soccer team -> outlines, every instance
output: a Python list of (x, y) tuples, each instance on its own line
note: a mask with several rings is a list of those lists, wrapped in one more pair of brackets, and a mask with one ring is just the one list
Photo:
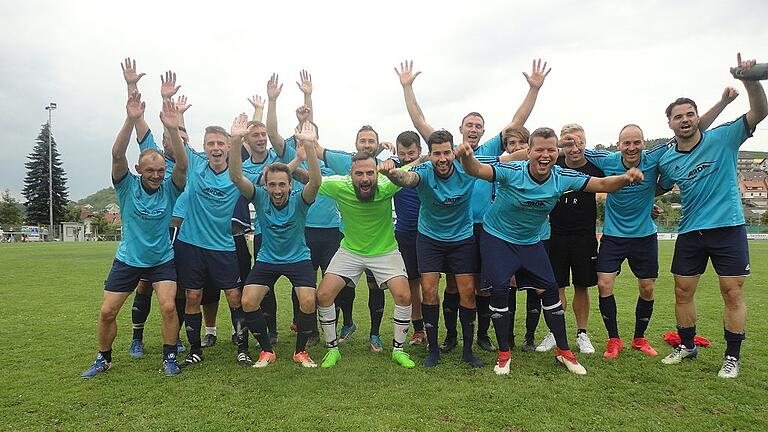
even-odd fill
[[(94, 364), (80, 375), (88, 379), (111, 368), (117, 313), (134, 289), (132, 357), (143, 355), (143, 330), (154, 290), (162, 313), (163, 371), (169, 377), (203, 360), (203, 347), (216, 344), (216, 313), (221, 290), (230, 308), (238, 364), (264, 368), (277, 359), (272, 346), (277, 342), (275, 282), (284, 275), (293, 286), (293, 329), (298, 333), (292, 361), (306, 368), (318, 366), (306, 350), (319, 339), (318, 319), (327, 350), (320, 365), (331, 368), (341, 360), (340, 346), (357, 330), (351, 316), (356, 282), (366, 273), (371, 319), (370, 350), (383, 352), (379, 331), (384, 309), (384, 289), (388, 289), (394, 300), (392, 361), (408, 369), (416, 365), (404, 349), (411, 321), (415, 328), (408, 344), (428, 346), (424, 367), (437, 367), (443, 354), (458, 346), (457, 320), (461, 324), (464, 362), (475, 369), (485, 366), (472, 352), (476, 329), (479, 348), (498, 353), (494, 373), (509, 374), (517, 290), (527, 290), (524, 350), (555, 351), (555, 358), (574, 374), (587, 374), (569, 346), (565, 323), (566, 288), (573, 283), (572, 305), (577, 324), (576, 343), (581, 353), (596, 352), (587, 333), (590, 300), (587, 288), (597, 285), (600, 311), (609, 337), (603, 357), (615, 359), (625, 347), (618, 330), (614, 285), (624, 259), (639, 282), (632, 347), (651, 357), (658, 354), (644, 336), (653, 312), (658, 260), (654, 197), (679, 186), (682, 212), (672, 264), (675, 286), (675, 312), (680, 343), (661, 363), (672, 364), (697, 357), (695, 291), (709, 259), (715, 268), (725, 305), (724, 320), (725, 356), (718, 377), (738, 377), (741, 344), (745, 337), (746, 309), (742, 292), (749, 269), (749, 256), (736, 172), (738, 150), (768, 113), (765, 91), (759, 82), (741, 78), (749, 99), (749, 111), (734, 121), (706, 130), (739, 92), (729, 86), (717, 104), (700, 117), (695, 102), (683, 97), (672, 102), (665, 111), (674, 139), (646, 150), (641, 127), (630, 123), (619, 131), (618, 153), (586, 149), (585, 130), (575, 123), (563, 126), (560, 136), (545, 126), (530, 132), (524, 127), (550, 69), (538, 59), (524, 76), (530, 88), (507, 127), (483, 144), (484, 118), (472, 111), (460, 121), (461, 142), (455, 142), (451, 132), (428, 125), (412, 86), (418, 74), (408, 60), (395, 69), (402, 86), (407, 110), (418, 133), (405, 130), (392, 145), (380, 142), (375, 129), (365, 125), (357, 131), (354, 154), (327, 149), (319, 144), (319, 130), (313, 119), (311, 75), (302, 70), (298, 84), (305, 101), (296, 111), (298, 123), (291, 137), (284, 140), (278, 131), (276, 103), (283, 87), (276, 74), (267, 82), (267, 124), (261, 122), (265, 102), (257, 96), (249, 99), (254, 108), (253, 118), (239, 114), (228, 131), (216, 125), (205, 129), (202, 153), (189, 148), (184, 119), (187, 102), (170, 70), (161, 77), (163, 140), (160, 149), (145, 121), (135, 62), (128, 57), (122, 65), (128, 92), (126, 118), (112, 148), (112, 175), (123, 222), (123, 235), (105, 286), (97, 333), (99, 350)], [(597, 246), (595, 193), (606, 193), (604, 232)], [(129, 171), (126, 152), (134, 128), (141, 150), (135, 174)], [(441, 274), (446, 276), (442, 307), (447, 334), (442, 345), (438, 341)], [(542, 310), (549, 333), (537, 347), (533, 339)], [(175, 356), (186, 349), (177, 336), (183, 321), (190, 349), (182, 363)], [(255, 362), (249, 356), (248, 333), (253, 335), (261, 352)], [(737, 56), (737, 69), (749, 71), (756, 63)], [(254, 264), (244, 235), (253, 230)], [(496, 347), (487, 334), (492, 321), (496, 336)], [(248, 202), (255, 208), (255, 221), (250, 221)], [(423, 157), (420, 134), (428, 148)], [(337, 334), (338, 314), (345, 316)]]

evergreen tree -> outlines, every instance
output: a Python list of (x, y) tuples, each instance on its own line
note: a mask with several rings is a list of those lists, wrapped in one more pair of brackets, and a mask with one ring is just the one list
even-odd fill
[(23, 221), (23, 216), (21, 210), (16, 206), (17, 202), (10, 194), (10, 192), (7, 188), (0, 196), (0, 226), (5, 226), (7, 230), (9, 226), (19, 226)]
[[(22, 192), (27, 201), (25, 205), (27, 212), (27, 222), (31, 224), (40, 224), (47, 225), (49, 221), (49, 165), (48, 138), (51, 130), (46, 122), (42, 127), (41, 131), (37, 138), (36, 143), (25, 164), (27, 175), (24, 181), (25, 185)], [(51, 136), (51, 146), (53, 154), (52, 172), (53, 206), (53, 214), (54, 224), (58, 224), (62, 221), (65, 214), (65, 208), (68, 201), (68, 193), (66, 185), (66, 176), (61, 163), (55, 140)]]

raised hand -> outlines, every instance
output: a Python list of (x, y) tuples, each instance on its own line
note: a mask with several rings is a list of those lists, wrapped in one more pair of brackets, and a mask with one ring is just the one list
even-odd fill
[(126, 84), (130, 85), (135, 84), (146, 74), (144, 73), (137, 74), (136, 70), (136, 62), (127, 56), (121, 66)]
[(313, 85), (312, 87), (311, 74), (307, 71), (303, 69), (300, 73), (300, 81), (297, 81), (296, 83), (298, 87), (303, 94), (308, 95), (312, 93)]
[(230, 133), (232, 137), (243, 137), (247, 133), (248, 129), (248, 116), (244, 113), (240, 113), (234, 120), (230, 129)]
[(279, 96), (281, 92), (282, 88), (282, 84), (279, 84), (279, 75), (273, 73), (270, 79), (267, 84), (267, 95), (270, 100), (276, 100)]
[(311, 108), (305, 105), (302, 105), (296, 109), (296, 116), (299, 123), (299, 124), (303, 124), (304, 122), (309, 121), (310, 115), (311, 117)]
[(377, 169), (379, 173), (385, 175), (385, 176), (390, 174), (391, 173), (396, 170), (396, 167), (394, 161), (390, 159), (382, 161), (378, 164)]
[(169, 70), (165, 72), (165, 75), (161, 75), (161, 97), (164, 99), (169, 99), (175, 95), (180, 88), (180, 86), (176, 86), (176, 73)]
[(547, 69), (547, 62), (544, 62), (542, 67), (542, 59), (537, 59), (539, 60), (534, 59), (532, 63), (532, 71), (530, 76), (524, 72), (523, 73), (527, 81), (532, 88), (541, 88), (547, 76), (551, 71), (551, 68)]
[(303, 122), (300, 129), (297, 127), (295, 131), (296, 141), (303, 141), (312, 142), (316, 141), (317, 137), (316, 133), (315, 128), (311, 123), (307, 122)]
[(471, 156), (474, 154), (474, 150), (472, 148), (469, 143), (463, 142), (460, 145), (455, 148), (454, 152), (456, 156), (457, 157), (462, 158), (466, 158)]
[(188, 109), (191, 107), (191, 104), (187, 104), (187, 98), (185, 95), (181, 95), (175, 102), (175, 105), (179, 113), (183, 115), (186, 111)]
[(725, 104), (729, 104), (733, 101), (739, 96), (739, 92), (733, 87), (729, 87), (731, 86), (725, 88), (722, 94), (721, 98), (721, 102)]
[(258, 95), (254, 95), (250, 98), (247, 98), (247, 99), (254, 109), (263, 109), (265, 104), (265, 102), (263, 98), (262, 98)]
[(738, 79), (743, 80), (743, 73), (749, 70), (756, 64), (756, 60), (752, 59), (753, 60), (745, 60), (747, 61), (742, 60), (740, 51), (737, 55), (737, 68), (731, 68), (730, 70), (732, 74), (739, 68), (741, 69), (742, 73), (738, 75), (733, 75)]
[(126, 106), (127, 117), (134, 121), (142, 117), (144, 113), (145, 109), (145, 103), (141, 99), (141, 94), (137, 91), (133, 90), (129, 96)]
[(421, 72), (419, 71), (413, 73), (413, 61), (404, 60), (406, 61), (400, 63), (400, 70), (398, 70), (396, 66), (394, 69), (398, 75), (402, 86), (410, 86)]
[(177, 130), (180, 124), (181, 117), (182, 113), (179, 109), (176, 102), (172, 99), (163, 99), (163, 103), (162, 110), (160, 114), (160, 119), (164, 126), (169, 130)]
[(306, 150), (302, 143), (301, 142), (297, 142), (296, 147), (296, 157), (301, 161), (306, 161), (307, 159)]
[(395, 147), (391, 142), (386, 142), (386, 141), (380, 143), (380, 147), (381, 149), (385, 149), (392, 153), (392, 154), (396, 154), (397, 152), (396, 148)]

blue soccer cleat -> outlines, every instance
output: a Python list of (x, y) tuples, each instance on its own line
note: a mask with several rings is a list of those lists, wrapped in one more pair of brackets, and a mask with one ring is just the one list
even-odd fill
[(106, 372), (111, 367), (111, 363), (106, 361), (103, 355), (99, 353), (90, 368), (81, 373), (81, 377), (86, 379), (91, 378), (95, 376), (100, 373)]
[(143, 350), (143, 341), (138, 339), (132, 339), (129, 350), (129, 355), (133, 358), (138, 358), (142, 357), (144, 353)]

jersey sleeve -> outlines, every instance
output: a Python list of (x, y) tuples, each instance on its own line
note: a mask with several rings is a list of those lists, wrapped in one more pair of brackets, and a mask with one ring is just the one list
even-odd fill
[(242, 172), (244, 177), (245, 177), (254, 184), (254, 187), (259, 187), (261, 173), (255, 171), (247, 168), (243, 168)]
[(251, 201), (255, 209), (259, 209), (264, 201), (265, 198), (269, 200), (266, 190), (262, 187), (254, 184), (254, 193), (253, 197)]
[(378, 177), (377, 182), (379, 190), (385, 197), (390, 197), (394, 195), (402, 189), (401, 187), (392, 182), (385, 176), (379, 174)]
[(295, 158), (297, 154), (295, 147), (291, 145), (289, 145), (287, 139), (284, 146), (283, 157), (278, 156), (279, 161), (287, 164), (291, 162)]
[(665, 170), (659, 170), (660, 172), (660, 176), (658, 182), (658, 186), (662, 189), (666, 191), (671, 191), (674, 185), (674, 182), (671, 177), (667, 174)]
[(160, 149), (157, 145), (152, 134), (151, 130), (147, 130), (145, 136), (140, 140), (138, 140), (139, 148), (140, 152), (150, 149), (152, 149), (160, 151)]
[(346, 185), (348, 176), (330, 176), (326, 177), (323, 177), (323, 180), (319, 188), (318, 193), (322, 195), (327, 196), (334, 199), (338, 197), (340, 192)]
[(716, 145), (725, 145), (734, 150), (737, 150), (747, 139), (751, 137), (755, 130), (754, 128), (750, 129), (746, 119), (746, 114), (745, 114), (731, 122), (723, 124), (705, 133), (716, 134), (716, 137), (713, 137)]
[(590, 176), (586, 174), (566, 168), (558, 169), (553, 173), (559, 177), (560, 192), (573, 191), (582, 191), (586, 186), (590, 178)]
[[(604, 151), (606, 150), (602, 150), (584, 149), (584, 155), (586, 159), (601, 170), (605, 171), (608, 164), (611, 159), (614, 152)], [(619, 154), (621, 153), (615, 152)]]
[(507, 186), (515, 183), (517, 177), (519, 177), (519, 172), (522, 172), (523, 167), (519, 164), (498, 162), (490, 164), (490, 165), (494, 172), (494, 178), (492, 182), (501, 186)]
[(428, 185), (429, 179), (428, 181), (430, 171), (432, 168), (431, 162), (424, 162), (419, 164), (418, 164), (409, 168), (408, 171), (413, 172), (419, 175), (419, 180), (415, 188), (419, 188), (424, 185)]
[(324, 161), (327, 167), (328, 167), (339, 175), (347, 175), (350, 171), (352, 163), (352, 154), (344, 152), (332, 150), (325, 150), (324, 155)]
[(477, 156), (501, 156), (504, 152), (502, 137), (502, 133), (501, 132), (492, 138), (488, 140), (481, 145), (474, 151)]

